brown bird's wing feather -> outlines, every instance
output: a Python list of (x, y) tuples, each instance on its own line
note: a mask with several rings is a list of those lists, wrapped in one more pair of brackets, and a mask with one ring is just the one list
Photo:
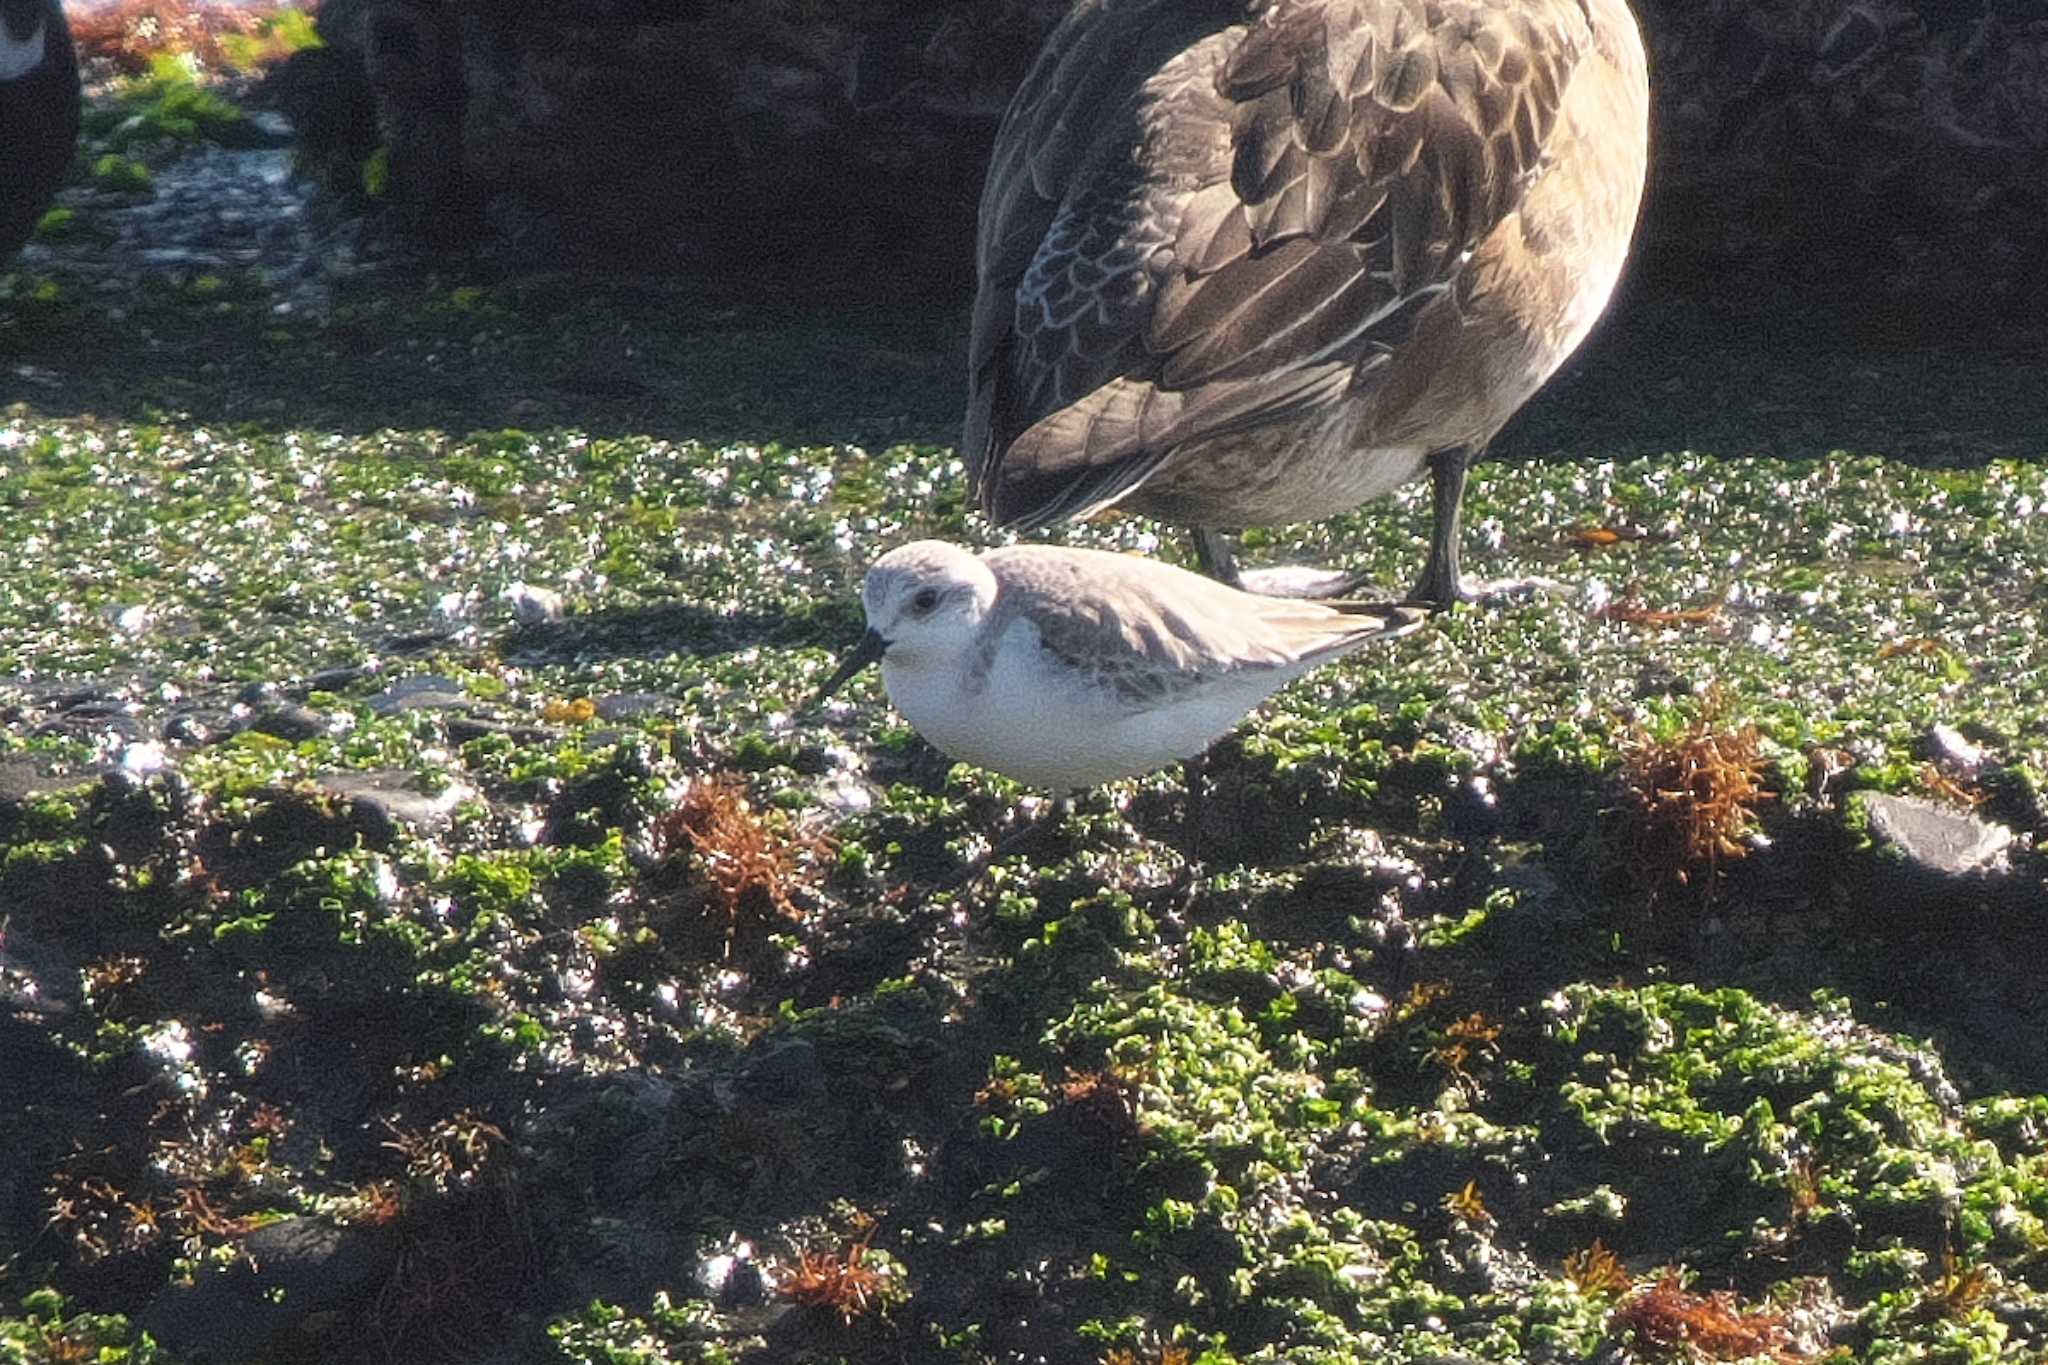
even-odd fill
[(1000, 524), (1038, 525), (1108, 506), (1143, 481), (1178, 442), (1272, 422), (1339, 397), (1405, 338), (1419, 309), (1454, 284), (1468, 253), (1511, 212), (1540, 164), (1566, 87), (1592, 40), (1582, 0), (1267, 0), (1189, 5), (1183, 0), (1084, 0), (1049, 40), (1002, 126), (983, 197), (964, 452), (983, 507)]

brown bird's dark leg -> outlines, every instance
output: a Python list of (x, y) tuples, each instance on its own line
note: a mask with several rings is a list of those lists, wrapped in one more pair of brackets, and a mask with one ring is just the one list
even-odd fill
[(1208, 528), (1197, 527), (1192, 534), (1197, 563), (1204, 574), (1228, 586), (1243, 589), (1244, 584), (1230, 540), (1223, 532)]
[(1469, 467), (1480, 451), (1468, 447), (1437, 452), (1431, 459), (1433, 513), (1431, 543), (1424, 573), (1405, 600), (1408, 604), (1447, 608), (1458, 602), (1482, 604), (1545, 596), (1560, 597), (1569, 595), (1569, 585), (1540, 575), (1468, 581), (1460, 571), (1461, 505)]
[(1461, 448), (1435, 452), (1430, 461), (1432, 488), (1432, 534), (1425, 571), (1407, 598), (1410, 603), (1448, 607), (1460, 601), (1476, 600), (1461, 581), (1459, 562), (1460, 510), (1468, 468), (1474, 452)]
[(1229, 539), (1222, 531), (1199, 527), (1192, 532), (1197, 561), (1202, 572), (1225, 585), (1262, 596), (1303, 599), (1346, 597), (1367, 581), (1363, 576), (1305, 566), (1278, 566), (1247, 570), (1240, 567)]

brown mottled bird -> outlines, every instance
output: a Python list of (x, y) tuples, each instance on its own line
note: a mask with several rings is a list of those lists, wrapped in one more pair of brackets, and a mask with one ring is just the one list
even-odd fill
[(1241, 582), (1223, 530), (1335, 516), (1431, 470), (1435, 498), (1432, 548), (1413, 599), (1443, 603), (1466, 595), (1458, 570), (1458, 509), (1468, 463), (1585, 338), (1614, 288), (1627, 254), (1646, 173), (1648, 88), (1641, 34), (1624, 0), (1082, 0), (1052, 34), (1004, 118), (981, 201), (965, 454), (982, 507), (998, 525), (1033, 528), (1117, 506), (1195, 528), (1203, 564), (1228, 582)]

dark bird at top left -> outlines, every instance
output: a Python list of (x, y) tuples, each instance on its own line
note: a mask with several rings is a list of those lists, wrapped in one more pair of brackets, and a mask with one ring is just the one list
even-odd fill
[(74, 50), (60, 0), (0, 0), (0, 267), (29, 239), (63, 180), (71, 162), (80, 121), (80, 83)]

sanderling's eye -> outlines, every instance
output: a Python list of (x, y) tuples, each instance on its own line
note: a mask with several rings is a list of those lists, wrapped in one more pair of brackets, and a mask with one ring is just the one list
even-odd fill
[(928, 613), (935, 608), (938, 603), (940, 595), (937, 589), (928, 587), (915, 594), (911, 604), (913, 611), (922, 614)]

